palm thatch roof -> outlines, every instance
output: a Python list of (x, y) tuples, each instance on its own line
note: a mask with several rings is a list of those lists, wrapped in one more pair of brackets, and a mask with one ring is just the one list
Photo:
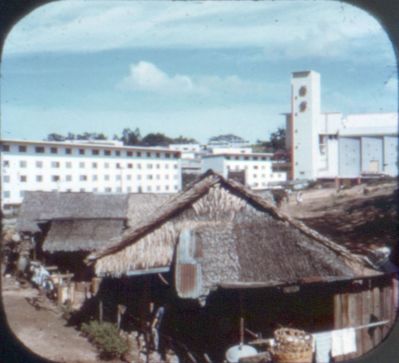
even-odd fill
[(29, 232), (33, 233), (41, 231), (37, 223), (46, 222), (55, 219), (94, 219), (98, 218), (103, 219), (127, 219), (128, 226), (132, 227), (136, 225), (141, 219), (145, 218), (172, 196), (169, 194), (136, 193), (126, 194), (103, 194), (83, 192), (55, 192), (27, 191), (22, 204), (17, 221), (17, 230), (21, 232)]
[[(224, 268), (229, 269), (226, 255), (236, 260), (237, 278), (233, 281), (252, 282), (260, 281), (267, 283), (277, 282), (288, 279), (325, 278), (342, 276), (355, 277), (378, 274), (363, 258), (357, 256), (277, 209), (273, 204), (235, 181), (227, 180), (212, 171), (208, 171), (181, 193), (172, 198), (149, 217), (133, 228), (126, 230), (121, 238), (112, 244), (89, 255), (87, 262), (94, 263), (97, 275), (106, 275), (119, 276), (139, 270), (143, 271), (170, 266), (180, 234), (185, 228), (195, 231), (209, 249), (212, 242), (219, 241), (215, 246), (215, 257), (220, 265), (219, 272), (214, 274), (217, 278), (219, 284), (227, 281), (221, 272)], [(211, 259), (206, 265), (217, 266)], [(228, 247), (222, 249), (222, 243), (227, 243)], [(269, 268), (259, 266), (269, 264)]]
[(160, 207), (168, 201), (174, 195), (169, 193), (134, 193), (129, 194), (128, 201), (127, 215), (128, 223), (129, 227), (134, 227), (138, 225), (142, 220), (149, 217), (156, 209)]
[(38, 223), (45, 222), (55, 219), (70, 219), (89, 218), (93, 219), (98, 218), (126, 218), (128, 203), (128, 195), (116, 194), (100, 194), (81, 192), (56, 192), (26, 191), (17, 221), (17, 230), (21, 232), (32, 232), (30, 233), (41, 232)]
[(43, 244), (43, 250), (50, 253), (60, 252), (93, 251), (108, 244), (110, 240), (121, 235), (124, 228), (125, 220), (121, 219), (98, 218), (96, 219), (60, 219), (52, 220), (50, 228), (46, 238)]

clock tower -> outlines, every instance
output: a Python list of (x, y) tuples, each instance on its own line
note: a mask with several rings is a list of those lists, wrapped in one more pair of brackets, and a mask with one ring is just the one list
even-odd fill
[(292, 73), (291, 86), (291, 125), (290, 130), (292, 154), (291, 157), (293, 180), (315, 180), (317, 176), (319, 146), (318, 133), (320, 113), (320, 77), (319, 73), (312, 71), (302, 71)]

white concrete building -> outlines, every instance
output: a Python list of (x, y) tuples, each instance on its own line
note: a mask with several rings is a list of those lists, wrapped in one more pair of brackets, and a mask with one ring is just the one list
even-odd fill
[(286, 146), (291, 152), (292, 178), (296, 180), (312, 180), (324, 178), (356, 178), (371, 174), (383, 174), (391, 176), (398, 176), (398, 113), (380, 113), (358, 114), (344, 116), (340, 113), (321, 113), (320, 86), (320, 75), (313, 71), (293, 72), (291, 83), (292, 94), (291, 98), (292, 112), (286, 115)]
[(92, 142), (55, 142), (8, 140), (1, 140), (2, 206), (17, 204), (21, 203), (25, 191), (67, 191), (76, 192), (80, 191), (106, 193), (131, 193), (138, 192), (171, 193), (181, 191), (181, 163), (180, 152), (166, 149), (155, 148), (125, 147), (120, 144), (110, 141)]
[(210, 169), (211, 169), (227, 178), (233, 173), (238, 172), (244, 172), (245, 185), (246, 185), (255, 190), (270, 188), (275, 185), (286, 181), (286, 173), (282, 172), (274, 172), (272, 166), (272, 154), (264, 153), (240, 154), (220, 154), (203, 156), (202, 163), (202, 173)]
[(181, 152), (181, 167), (183, 173), (194, 174), (199, 174), (201, 171), (201, 158), (203, 151), (203, 147), (199, 144), (170, 144), (169, 149)]
[(211, 146), (207, 145), (206, 151), (211, 154), (250, 154), (254, 151), (252, 151), (252, 147), (248, 146), (238, 147), (240, 146), (230, 146), (232, 147), (224, 146)]

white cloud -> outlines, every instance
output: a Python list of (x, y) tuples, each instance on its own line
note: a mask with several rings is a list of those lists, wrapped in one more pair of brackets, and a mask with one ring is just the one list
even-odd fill
[(370, 49), (369, 36), (377, 36), (385, 51), (392, 55), (388, 40), (377, 21), (365, 12), (348, 5), (336, 2), (246, 2), (144, 2), (98, 1), (92, 2), (62, 1), (40, 7), (17, 24), (10, 34), (6, 43), (5, 54), (48, 51), (85, 52), (134, 47), (173, 48), (225, 48), (254, 47), (265, 48), (270, 56), (279, 57), (290, 56), (296, 58), (310, 55), (329, 56), (349, 56), (353, 51), (353, 42), (363, 40), (365, 49)]
[(145, 61), (141, 61), (136, 64), (132, 64), (130, 67), (130, 72), (128, 76), (123, 79), (119, 86), (121, 88), (127, 90), (134, 90), (149, 91), (159, 93), (182, 93), (191, 92), (195, 89), (193, 83), (190, 77), (183, 75), (176, 75), (170, 76), (153, 64)]
[(195, 77), (181, 74), (169, 75), (152, 63), (144, 61), (139, 62), (131, 65), (129, 74), (122, 81), (117, 84), (117, 88), (129, 91), (134, 90), (158, 93), (167, 95), (174, 94), (180, 94), (209, 95), (211, 96), (216, 94), (223, 95), (233, 95), (258, 92), (264, 91), (264, 86), (260, 84), (243, 80), (234, 74), (226, 77), (214, 76), (197, 76)]

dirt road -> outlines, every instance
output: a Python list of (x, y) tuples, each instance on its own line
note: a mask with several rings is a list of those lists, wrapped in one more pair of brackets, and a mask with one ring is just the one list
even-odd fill
[(98, 359), (95, 348), (74, 328), (65, 326), (65, 321), (60, 316), (59, 312), (50, 305), (48, 307), (52, 310), (44, 309), (37, 309), (27, 301), (30, 299), (38, 297), (38, 291), (30, 287), (21, 289), (13, 278), (3, 278), (3, 289), (2, 293), (6, 316), (10, 327), (24, 345), (39, 355), (57, 362), (82, 363), (99, 363), (104, 361)]

